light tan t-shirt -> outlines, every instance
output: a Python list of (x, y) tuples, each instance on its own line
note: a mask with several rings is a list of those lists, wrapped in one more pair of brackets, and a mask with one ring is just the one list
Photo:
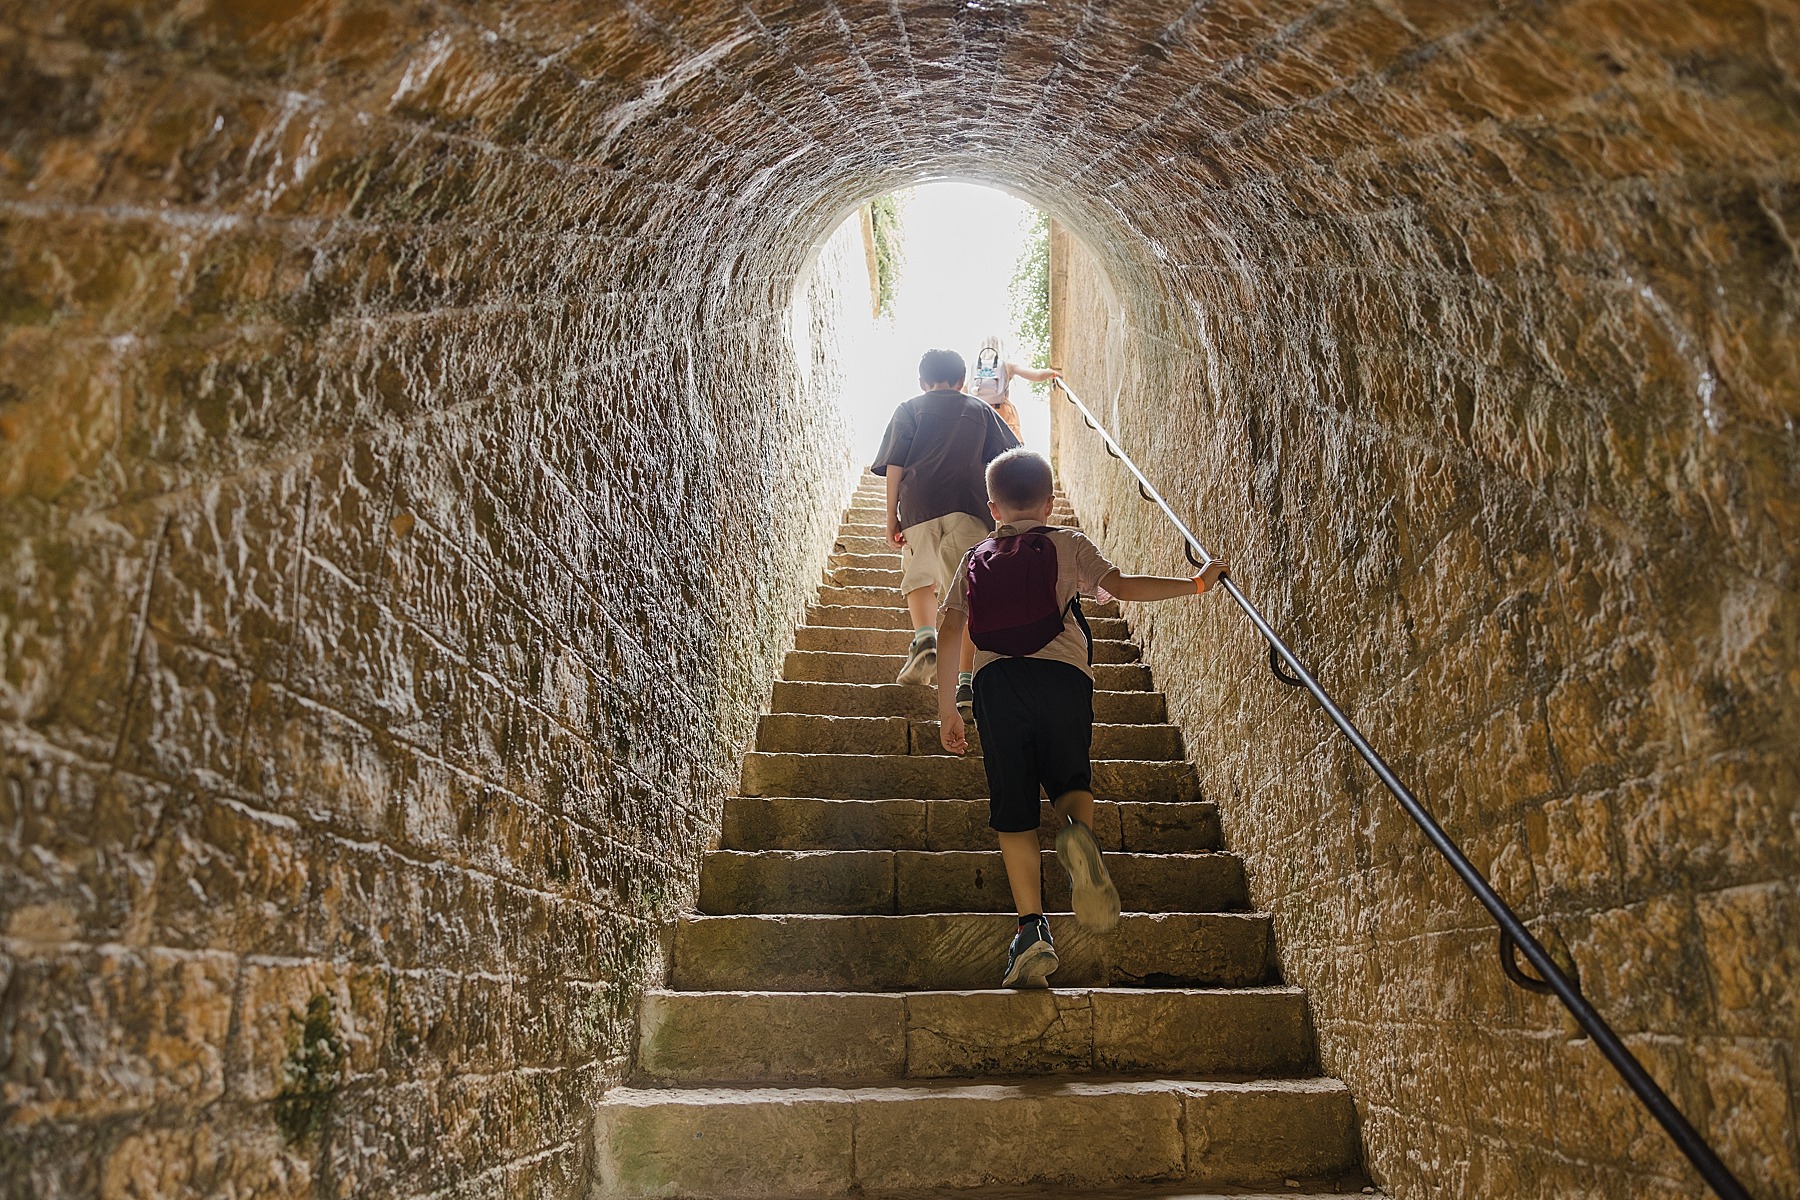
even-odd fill
[[(1063, 630), (1057, 637), (1029, 657), (1069, 663), (1092, 677), (1087, 640), (1069, 607), (1076, 595), (1093, 596), (1103, 578), (1116, 568), (1083, 533), (1068, 529), (1002, 524), (993, 533), (996, 538), (1012, 536), (1041, 527), (1056, 546), (1058, 570), (1056, 589), (1057, 602), (1065, 611)], [(950, 587), (946, 591), (939, 610), (955, 609), (967, 615), (967, 587), (968, 557), (965, 553)], [(974, 660), (974, 670), (978, 673), (985, 665), (1006, 656), (983, 650), (977, 647)]]

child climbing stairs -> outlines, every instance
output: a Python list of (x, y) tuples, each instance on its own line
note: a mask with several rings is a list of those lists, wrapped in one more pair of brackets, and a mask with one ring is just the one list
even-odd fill
[(855, 494), (825, 581), (744, 765), (741, 794), (726, 801), (720, 847), (703, 862), (698, 910), (676, 928), (667, 987), (644, 997), (635, 1080), (606, 1094), (597, 1126), (596, 1194), (609, 1197), (806, 1198), (933, 1194), (1164, 1196), (1257, 1186), (1285, 1196), (1364, 1192), (1352, 1101), (1342, 1084), (1318, 1074), (1303, 993), (1278, 982), (1269, 917), (1248, 910), (1241, 860), (1219, 849), (1219, 826), (1116, 605), (1084, 602), (1095, 639), (1094, 825), (1125, 912), (1114, 932), (1092, 935), (1067, 916), (1067, 882), (1049, 849), (1052, 825), (1044, 824), (1046, 901), (1061, 963), (1046, 991), (999, 990), (1014, 918), (987, 811), (981, 762), (940, 752), (932, 689), (891, 683), (911, 636), (876, 485)]

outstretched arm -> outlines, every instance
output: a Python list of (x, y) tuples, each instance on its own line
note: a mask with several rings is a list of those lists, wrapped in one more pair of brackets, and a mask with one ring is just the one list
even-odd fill
[(1059, 368), (1034, 368), (1009, 362), (1006, 366), (1006, 370), (1011, 374), (1032, 382), (1042, 382), (1055, 378), (1061, 377)]
[(1102, 590), (1122, 600), (1135, 601), (1156, 601), (1203, 593), (1216, 585), (1220, 577), (1226, 574), (1229, 568), (1224, 559), (1214, 559), (1201, 574), (1190, 577), (1169, 577), (1125, 575), (1115, 569), (1101, 579), (1099, 585)]

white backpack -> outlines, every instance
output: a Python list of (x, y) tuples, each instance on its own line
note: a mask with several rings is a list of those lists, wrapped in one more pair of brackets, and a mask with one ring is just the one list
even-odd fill
[(984, 347), (978, 353), (972, 376), (972, 393), (992, 404), (1006, 396), (1005, 369), (998, 348)]

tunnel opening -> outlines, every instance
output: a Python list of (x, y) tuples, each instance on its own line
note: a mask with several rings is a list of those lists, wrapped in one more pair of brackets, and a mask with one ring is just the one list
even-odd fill
[[(1797, 25), (1780, 6), (1604, 3), (892, 4), (381, 5), (24, 6), (0, 35), (8, 88), (31, 99), (0, 114), (0, 759), (1, 1174), (35, 1196), (579, 1194), (592, 1104), (629, 1069), (635, 998), (658, 977), (665, 930), (686, 909), (749, 738), (826, 565), (854, 470), (834, 312), (850, 295), (810, 262), (862, 199), (929, 177), (975, 178), (1037, 201), (1065, 231), (1058, 364), (1159, 486), (1239, 572), (1534, 927), (1567, 948), (1583, 979), (1734, 1166), (1770, 1195), (1800, 1187), (1794, 1028), (1800, 507)], [(1136, 629), (1292, 982), (1308, 988), (1322, 1061), (1354, 1092), (1373, 1179), (1396, 1194), (1693, 1196), (1693, 1181), (1545, 1006), (1502, 990), (1488, 933), (1292, 695), (1271, 688), (1260, 648), (1214, 610), (1147, 613)], [(1074, 507), (1119, 561), (1175, 570), (1180, 551), (1094, 441), (1052, 437)]]
[[(1050, 220), (1042, 211), (1000, 188), (952, 180), (935, 180), (875, 196), (852, 210), (809, 258), (795, 291), (796, 329), (806, 323), (808, 296), (816, 290), (819, 272), (867, 270), (869, 305), (840, 317), (836, 357), (842, 368), (842, 403), (849, 422), (853, 458), (868, 463), (895, 403), (916, 392), (918, 358), (938, 346), (959, 352), (973, 373), (985, 341), (994, 340), (999, 361), (1033, 369), (1050, 367)], [(1047, 383), (1009, 377), (1026, 446), (1048, 453), (1050, 433)]]

